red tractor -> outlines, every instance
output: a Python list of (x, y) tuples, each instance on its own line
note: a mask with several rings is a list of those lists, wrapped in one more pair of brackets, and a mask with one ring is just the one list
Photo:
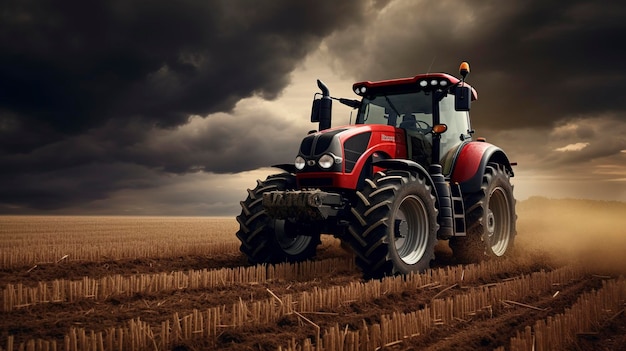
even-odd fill
[[(302, 141), (294, 163), (273, 166), (285, 171), (260, 181), (241, 204), (243, 212), (237, 217), (240, 227), (237, 236), (241, 242), (241, 250), (252, 263), (270, 263), (302, 261), (314, 257), (322, 233), (335, 235), (354, 252), (357, 264), (367, 278), (421, 271), (430, 267), (438, 240), (447, 240), (458, 262), (475, 262), (487, 257), (498, 257), (510, 254), (516, 233), (515, 201), (510, 178), (514, 175), (512, 165), (504, 151), (480, 138), (473, 140), (469, 116), (471, 101), (477, 98), (477, 92), (465, 82), (470, 66), (464, 62), (460, 69), (461, 80), (445, 73), (430, 73), (408, 78), (353, 84), (353, 91), (362, 98), (358, 100), (331, 97), (328, 89), (321, 81), (317, 82), (322, 92), (315, 95), (310, 121), (319, 123), (319, 131), (312, 131)], [(331, 128), (332, 99), (358, 110), (355, 124)]]

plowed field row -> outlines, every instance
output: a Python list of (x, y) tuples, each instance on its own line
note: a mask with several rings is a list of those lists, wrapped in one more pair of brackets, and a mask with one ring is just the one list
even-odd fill
[[(50, 303), (26, 307), (7, 313), (0, 327), (15, 336), (12, 343), (20, 343), (32, 338), (56, 340), (60, 345), (69, 328), (79, 328), (88, 332), (105, 332), (110, 329), (123, 328), (129, 319), (140, 320), (154, 330), (154, 334), (162, 335), (161, 324), (173, 319), (174, 313), (184, 317), (199, 311), (218, 308), (224, 322), (219, 325), (219, 335), (181, 341), (216, 346), (237, 348), (240, 344), (230, 342), (241, 338), (234, 335), (254, 335), (253, 330), (259, 328), (268, 328), (282, 337), (272, 339), (272, 347), (287, 346), (285, 331), (295, 340), (304, 340), (311, 332), (311, 325), (328, 328), (339, 319), (350, 328), (356, 328), (366, 320), (377, 324), (382, 319), (380, 311), (415, 311), (418, 306), (426, 307), (434, 299), (444, 298), (450, 294), (461, 294), (469, 289), (484, 286), (497, 287), (502, 279), (514, 281), (525, 275), (548, 267), (548, 263), (538, 264), (535, 257), (514, 261), (502, 261), (486, 263), (481, 266), (459, 267), (446, 267), (407, 279), (401, 278), (392, 278), (382, 281), (361, 282), (359, 273), (349, 264), (331, 274), (320, 270), (319, 274), (306, 280), (284, 280), (255, 282), (251, 281), (246, 284), (227, 284), (209, 289), (178, 289), (159, 292), (112, 296), (104, 300), (84, 298), (71, 302)], [(281, 310), (277, 306), (271, 323), (253, 322), (252, 310), (264, 303), (274, 307), (278, 301), (289, 306)], [(306, 317), (312, 322), (308, 328), (302, 322)], [(332, 266), (338, 266), (336, 259), (329, 259)], [(362, 291), (374, 291), (369, 296)], [(171, 346), (169, 341), (163, 345)]]
[[(208, 218), (0, 217), (0, 285), (4, 301), (0, 315), (0, 350), (199, 350), (210, 349), (237, 350), (456, 350), (626, 350), (625, 282), (626, 264), (622, 250), (626, 245), (624, 205), (600, 202), (533, 199), (518, 202), (517, 257), (488, 261), (479, 266), (458, 266), (447, 256), (446, 245), (439, 248), (433, 270), (424, 273), (366, 282), (336, 239), (324, 236), (315, 262), (293, 267), (250, 266), (236, 248), (236, 220)], [(224, 244), (222, 249), (205, 252), (205, 248)]]

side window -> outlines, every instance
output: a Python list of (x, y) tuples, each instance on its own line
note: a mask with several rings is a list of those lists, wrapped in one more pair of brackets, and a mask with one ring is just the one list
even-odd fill
[(364, 123), (369, 124), (387, 124), (387, 117), (385, 113), (385, 107), (371, 103), (366, 105), (364, 117)]
[(463, 111), (456, 111), (454, 108), (454, 95), (448, 95), (440, 101), (440, 112), (441, 122), (447, 125), (447, 131), (441, 135), (441, 152), (442, 156), (449, 150), (463, 141), (464, 139), (469, 138), (468, 132), (469, 128), (467, 112)]

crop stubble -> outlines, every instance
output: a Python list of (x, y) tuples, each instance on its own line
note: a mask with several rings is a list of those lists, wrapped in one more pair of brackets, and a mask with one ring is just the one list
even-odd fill
[[(337, 291), (374, 283), (362, 281), (348, 254), (339, 248), (337, 240), (325, 237), (317, 259), (322, 267), (326, 261), (331, 267), (304, 275), (244, 282), (225, 282), (206, 288), (181, 287), (126, 293), (79, 297), (71, 301), (44, 302), (2, 311), (0, 349), (16, 348), (31, 339), (55, 340), (61, 349), (65, 338), (82, 330), (86, 335), (126, 327), (131, 319), (145, 324), (154, 330), (152, 338), (162, 341), (166, 324), (168, 333), (177, 332), (176, 319), (181, 326), (190, 323), (188, 317), (223, 307), (223, 319), (233, 325), (235, 305), (246, 307), (240, 326), (218, 325), (215, 334), (156, 343), (148, 347), (191, 349), (272, 350), (321, 343), (328, 349), (330, 343), (343, 343), (345, 349), (366, 331), (378, 335), (374, 330), (408, 315), (428, 312), (429, 326), (420, 332), (378, 341), (388, 349), (483, 349), (510, 348), (512, 338), (525, 333), (527, 328), (572, 308), (584, 294), (596, 290), (626, 271), (620, 248), (625, 247), (624, 204), (567, 200), (529, 199), (518, 204), (519, 222), (518, 257), (500, 264), (500, 269), (482, 270), (470, 267), (439, 268), (443, 271), (457, 270), (456, 280), (432, 282), (418, 288), (408, 287), (335, 302), (321, 303), (305, 309), (302, 296), (315, 293), (342, 296)], [(61, 217), (0, 217), (0, 247), (3, 252), (31, 251), (23, 260), (5, 260), (0, 275), (0, 287), (20, 285), (31, 288), (43, 284), (80, 281), (84, 279), (139, 279), (147, 276), (190, 275), (194, 270), (247, 269), (245, 259), (238, 253), (234, 235), (237, 223), (232, 219), (199, 218)], [(469, 292), (481, 289), (496, 289), (533, 274), (539, 275), (576, 266), (577, 276), (544, 289), (531, 289), (529, 293), (501, 299), (460, 317), (453, 315), (444, 323), (433, 318), (438, 301), (462, 301)], [(574, 335), (567, 348), (616, 349), (626, 343), (624, 314), (616, 310), (603, 312), (604, 322)], [(274, 313), (287, 301), (293, 301), (269, 323), (251, 323), (251, 306), (274, 303)], [(47, 248), (54, 253), (45, 257)], [(157, 251), (146, 247), (157, 245)]]

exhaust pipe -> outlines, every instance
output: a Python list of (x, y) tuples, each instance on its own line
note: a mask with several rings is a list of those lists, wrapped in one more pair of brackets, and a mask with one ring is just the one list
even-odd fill
[(319, 102), (319, 131), (331, 128), (332, 116), (332, 99), (331, 99), (328, 87), (320, 80), (318, 78), (317, 83), (319, 88), (322, 92), (322, 96)]

